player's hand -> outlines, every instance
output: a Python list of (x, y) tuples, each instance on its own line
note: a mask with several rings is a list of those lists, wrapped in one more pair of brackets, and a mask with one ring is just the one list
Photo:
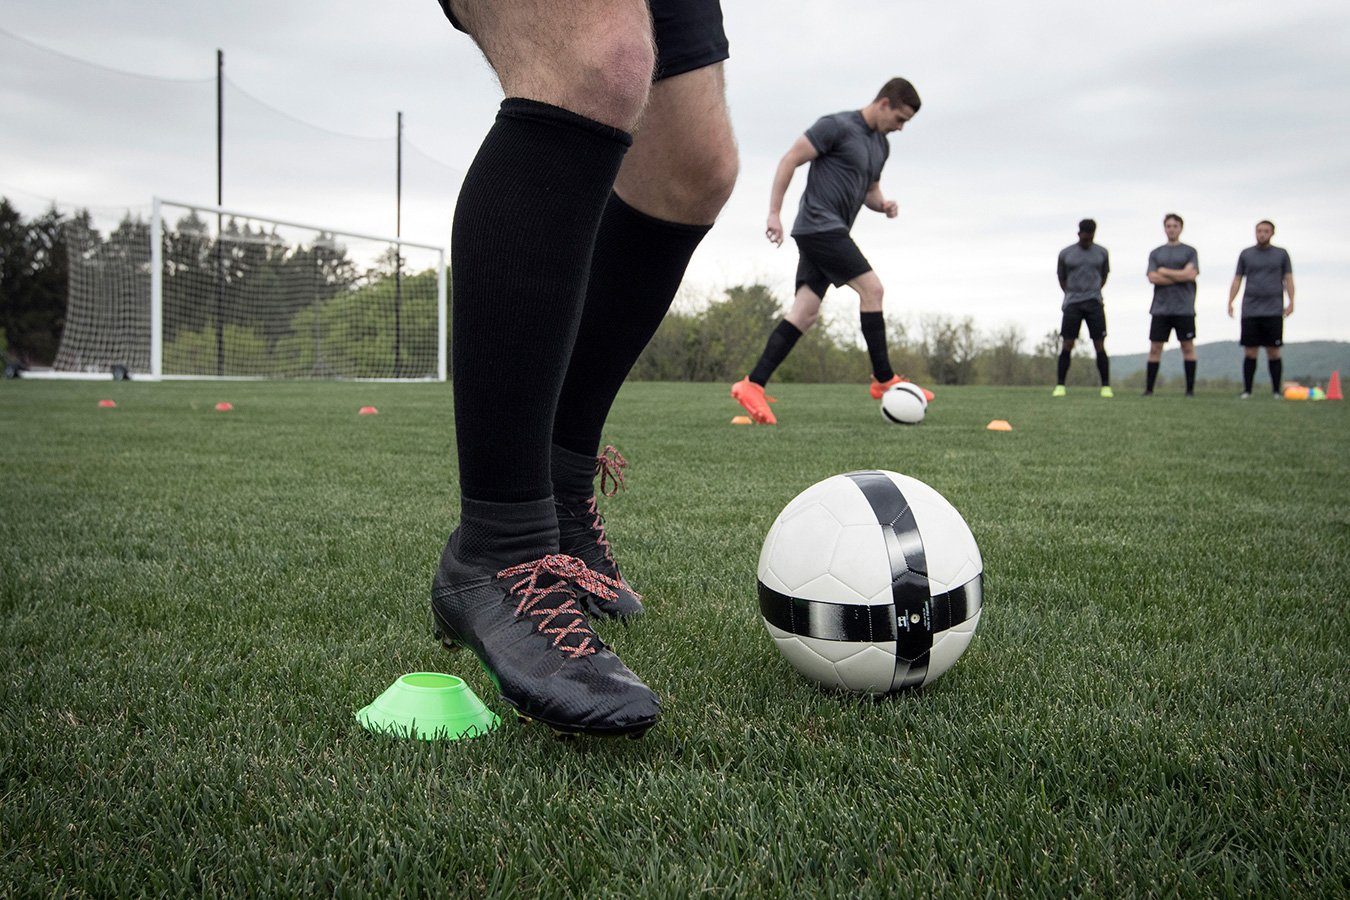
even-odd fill
[(1231, 301), (1228, 305), (1227, 312), (1228, 316), (1230, 319), (1234, 318), (1234, 305)]
[(883, 210), (887, 218), (895, 218), (898, 214), (898, 202), (893, 200), (885, 202)]
[(766, 233), (766, 237), (777, 246), (781, 246), (783, 242), (784, 236), (783, 228), (779, 214), (775, 213), (770, 213), (767, 220)]
[(1283, 308), (1283, 317), (1287, 318), (1292, 315), (1294, 309), (1294, 305), (1292, 302)]

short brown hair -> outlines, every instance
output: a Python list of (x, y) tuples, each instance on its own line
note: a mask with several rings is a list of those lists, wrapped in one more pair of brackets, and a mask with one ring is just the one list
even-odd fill
[(893, 108), (903, 104), (911, 107), (916, 113), (921, 105), (920, 97), (911, 82), (904, 78), (896, 77), (885, 82), (874, 100), (887, 99)]
[(1273, 233), (1276, 227), (1272, 221), (1263, 219), (1257, 223), (1258, 228), (1262, 224), (1270, 226)]
[(1184, 221), (1181, 216), (1175, 213), (1169, 213), (1164, 216), (1163, 221), (1164, 225), (1170, 220), (1175, 220), (1180, 225), (1184, 227)]

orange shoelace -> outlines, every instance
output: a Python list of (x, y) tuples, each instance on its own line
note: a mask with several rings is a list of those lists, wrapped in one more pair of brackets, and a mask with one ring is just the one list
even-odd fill
[(624, 486), (623, 470), (629, 465), (626, 460), (613, 445), (607, 445), (599, 456), (597, 456), (595, 473), (600, 476), (600, 484), (601, 494), (608, 497), (613, 496)]
[[(537, 560), (506, 568), (497, 573), (498, 579), (524, 575), (508, 589), (521, 598), (514, 613), (519, 617), (534, 617), (539, 633), (552, 636), (552, 646), (576, 659), (598, 652), (598, 640), (576, 600), (571, 586), (575, 585), (606, 600), (613, 600), (620, 585), (617, 581), (590, 569), (582, 560), (563, 554), (552, 554)], [(539, 579), (547, 575), (557, 578), (553, 583), (540, 586)], [(563, 644), (571, 638), (576, 642)]]

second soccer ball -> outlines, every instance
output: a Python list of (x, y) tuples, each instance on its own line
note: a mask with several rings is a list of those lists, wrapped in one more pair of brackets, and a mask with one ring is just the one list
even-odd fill
[(883, 394), (880, 405), (883, 418), (894, 424), (917, 424), (923, 421), (927, 405), (927, 401), (921, 388), (911, 382), (899, 382), (890, 388)]

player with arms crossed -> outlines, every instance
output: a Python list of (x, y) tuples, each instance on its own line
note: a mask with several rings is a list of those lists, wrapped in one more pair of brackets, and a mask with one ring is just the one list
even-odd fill
[[(1246, 286), (1242, 301), (1240, 343), (1244, 351), (1242, 400), (1251, 397), (1259, 350), (1265, 348), (1272, 388), (1275, 398), (1281, 398), (1282, 368), (1281, 351), (1284, 319), (1294, 312), (1295, 287), (1290, 257), (1286, 250), (1271, 244), (1275, 228), (1272, 222), (1263, 219), (1255, 228), (1256, 244), (1241, 251), (1228, 299), (1228, 316), (1233, 318), (1235, 301), (1245, 276)], [(1287, 306), (1283, 301), (1287, 293)]]
[(1155, 286), (1151, 308), (1150, 348), (1147, 360), (1145, 397), (1153, 394), (1164, 346), (1171, 332), (1175, 332), (1181, 348), (1186, 386), (1185, 396), (1193, 398), (1196, 373), (1195, 322), (1196, 279), (1198, 275), (1198, 254), (1194, 248), (1179, 241), (1184, 225), (1182, 218), (1173, 212), (1164, 217), (1163, 224), (1167, 242), (1151, 251), (1148, 261), (1147, 279)]
[(1096, 350), (1096, 361), (1101, 381), (1100, 396), (1107, 398), (1113, 397), (1109, 374), (1109, 359), (1105, 350), (1106, 324), (1102, 291), (1109, 275), (1109, 255), (1106, 249), (1094, 242), (1097, 225), (1093, 219), (1080, 220), (1078, 232), (1079, 241), (1060, 251), (1057, 266), (1058, 281), (1063, 292), (1061, 333), (1062, 346), (1057, 369), (1057, 383), (1052, 393), (1053, 398), (1066, 396), (1065, 383), (1071, 360), (1071, 353), (1085, 321)]
[(595, 508), (593, 479), (598, 470), (617, 474), (617, 454), (596, 460), (603, 424), (619, 387), (668, 309), (690, 257), (730, 194), (737, 171), (736, 151), (724, 98), (722, 63), (729, 55), (718, 0), (440, 0), (454, 27), (471, 35), (499, 79), (506, 97), (463, 182), (452, 225), (453, 388), (462, 515), (442, 554), (430, 598), (437, 629), (446, 646), (468, 646), (488, 671), (502, 698), (520, 714), (564, 732), (639, 735), (660, 717), (660, 701), (595, 633), (589, 615), (630, 619), (643, 607), (620, 574)]
[(883, 196), (878, 179), (890, 153), (887, 135), (902, 129), (918, 111), (922, 102), (910, 81), (895, 77), (884, 84), (874, 100), (864, 108), (823, 116), (795, 141), (779, 163), (772, 186), (766, 236), (776, 245), (782, 246), (784, 232), (780, 216), (783, 200), (796, 168), (810, 162), (807, 182), (791, 234), (799, 249), (799, 259), (793, 308), (775, 327), (753, 372), (731, 388), (731, 394), (760, 424), (777, 424), (763, 388), (802, 335), (817, 321), (823, 297), (830, 286), (849, 285), (860, 297), (860, 320), (872, 367), (871, 396), (878, 400), (887, 388), (903, 379), (891, 370), (885, 332), (882, 283), (849, 234), (862, 206), (894, 219), (898, 214), (898, 203)]

